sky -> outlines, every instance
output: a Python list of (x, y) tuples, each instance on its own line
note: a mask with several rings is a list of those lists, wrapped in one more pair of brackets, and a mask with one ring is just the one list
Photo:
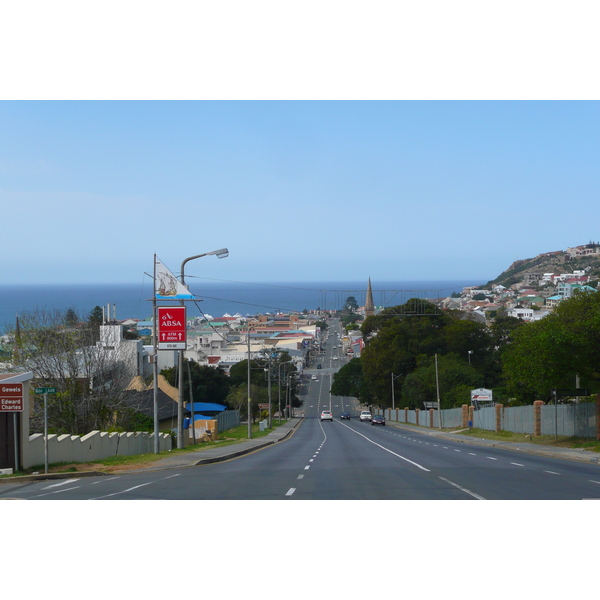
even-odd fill
[[(395, 13), (382, 1), (369, 13), (336, 13), (331, 2), (322, 3), (324, 21), (338, 23), (337, 30), (310, 23), (310, 12), (272, 13), (273, 3), (258, 2), (256, 15), (243, 3), (233, 3), (235, 14), (218, 7), (190, 10), (189, 24), (180, 14), (138, 14), (145, 25), (164, 28), (151, 44), (141, 24), (124, 46), (122, 25), (92, 11), (99, 27), (86, 29), (89, 39), (60, 18), (69, 7), (61, 5), (57, 15), (42, 3), (38, 17), (25, 32), (8, 30), (0, 49), (14, 50), (0, 106), (0, 193), (4, 247), (10, 250), (0, 269), (0, 283), (138, 283), (152, 268), (155, 253), (176, 275), (184, 258), (226, 247), (230, 253), (226, 261), (210, 256), (188, 264), (186, 275), (243, 282), (374, 280), (384, 281), (493, 280), (514, 261), (600, 239), (598, 216), (600, 107), (582, 53), (597, 44), (582, 7), (567, 15), (550, 5), (542, 18), (529, 3), (521, 4), (518, 24), (507, 13), (472, 12), (477, 3), (458, 2), (454, 15), (443, 2), (434, 15), (413, 7)], [(526, 24), (537, 23), (540, 42), (534, 44)], [(297, 27), (273, 28), (287, 17), (295, 18)], [(125, 2), (124, 20), (136, 18), (132, 3)], [(10, 7), (16, 17), (27, 19), (27, 9)], [(198, 23), (215, 25), (193, 37)], [(169, 30), (170, 19), (181, 27), (184, 34)], [(99, 53), (98, 40), (113, 39)], [(206, 53), (192, 59), (181, 50)], [(76, 36), (78, 52), (65, 42)], [(44, 28), (45, 19), (54, 19), (54, 29)], [(489, 24), (490, 14), (500, 26), (495, 31)], [(269, 34), (278, 45), (264, 45)], [(486, 31), (472, 27), (479, 19)], [(478, 43), (469, 47), (464, 35)], [(244, 18), (256, 28), (243, 27)]]
[(0, 104), (0, 201), (3, 207), (4, 246), (17, 250), (2, 267), (4, 283), (138, 282), (144, 271), (151, 272), (154, 252), (175, 273), (184, 258), (225, 247), (231, 252), (226, 261), (208, 257), (187, 266), (186, 272), (209, 278), (245, 281), (408, 280), (493, 279), (515, 260), (600, 239), (598, 190), (600, 181), (600, 105), (596, 102), (522, 101), (5, 101)]

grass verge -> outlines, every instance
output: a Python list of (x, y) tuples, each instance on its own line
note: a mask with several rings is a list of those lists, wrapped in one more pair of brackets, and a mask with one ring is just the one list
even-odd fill
[(459, 435), (463, 435), (471, 437), (477, 437), (485, 439), (510, 442), (515, 443), (528, 443), (555, 447), (581, 449), (593, 452), (600, 452), (600, 441), (591, 438), (558, 436), (548, 435), (535, 436), (528, 434), (509, 432), (505, 431), (495, 432), (481, 429), (473, 428), (469, 430), (461, 430)]

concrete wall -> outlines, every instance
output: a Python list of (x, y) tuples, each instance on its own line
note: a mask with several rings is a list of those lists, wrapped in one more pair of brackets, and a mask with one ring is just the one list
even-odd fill
[[(90, 462), (117, 455), (127, 456), (154, 452), (154, 434), (143, 432), (112, 433), (93, 431), (84, 436), (59, 435), (53, 434), (48, 436), (48, 463), (67, 462)], [(43, 465), (45, 461), (45, 447), (43, 434), (34, 434), (29, 437), (28, 451), (23, 456), (23, 467), (27, 468), (36, 465)], [(171, 436), (167, 434), (159, 434), (159, 452), (171, 450)]]

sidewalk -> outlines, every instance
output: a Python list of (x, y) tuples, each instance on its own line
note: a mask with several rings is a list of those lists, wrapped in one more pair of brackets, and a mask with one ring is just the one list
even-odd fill
[(600, 463), (600, 455), (589, 451), (569, 448), (559, 448), (537, 444), (506, 442), (460, 435), (462, 430), (451, 432), (446, 432), (435, 429), (415, 426), (397, 422), (387, 421), (387, 425), (400, 429), (453, 441), (455, 442), (483, 447), (494, 447), (519, 452), (537, 455), (589, 463)]

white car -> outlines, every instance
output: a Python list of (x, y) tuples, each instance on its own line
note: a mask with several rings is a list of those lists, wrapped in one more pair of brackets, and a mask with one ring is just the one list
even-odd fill
[(312, 375), (311, 379), (313, 380), (317, 380), (318, 379), (316, 375)]
[(371, 421), (372, 419), (372, 415), (370, 411), (361, 411), (360, 415), (359, 416), (360, 422), (367, 421)]
[(320, 419), (321, 421), (326, 420), (334, 421), (333, 420), (333, 416), (332, 412), (328, 410), (323, 410), (325, 411), (322, 411)]

